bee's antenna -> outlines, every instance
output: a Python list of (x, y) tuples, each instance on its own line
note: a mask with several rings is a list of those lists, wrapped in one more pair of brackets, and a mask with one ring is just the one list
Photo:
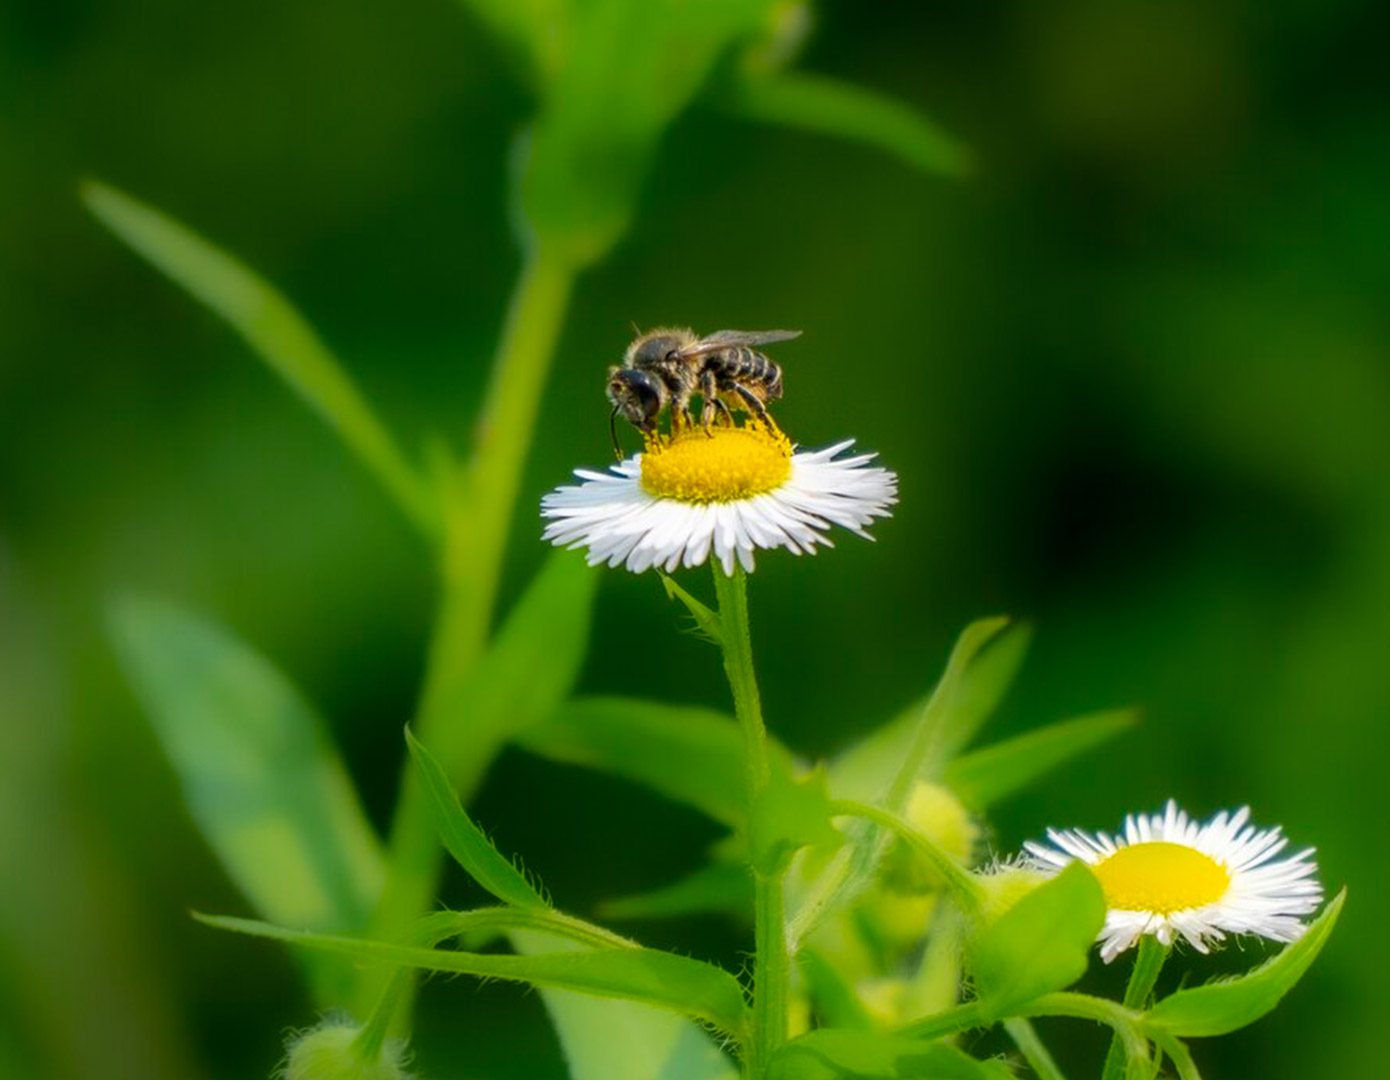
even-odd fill
[(616, 420), (618, 413), (618, 406), (616, 404), (610, 413), (610, 434), (616, 458), (620, 463), (623, 459), (622, 449), (617, 434), (617, 429)]

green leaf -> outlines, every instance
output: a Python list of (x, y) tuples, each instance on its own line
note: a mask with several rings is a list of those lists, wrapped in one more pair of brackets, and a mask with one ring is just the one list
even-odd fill
[(866, 1031), (874, 1030), (874, 1022), (851, 984), (834, 963), (813, 946), (802, 949), (797, 959), (811, 1003), (820, 1022), (826, 1027)]
[[(217, 625), (171, 605), (127, 597), (111, 607), (110, 630), (122, 668), (135, 689), (182, 786), (191, 815), (229, 875), (258, 912), (271, 919), (322, 930), (354, 930), (366, 923), (383, 882), (383, 860), (379, 843), (364, 814), (351, 781), (318, 716), (288, 680), (267, 661)], [(314, 971), (319, 994), (331, 997), (332, 972)]]
[(746, 866), (716, 861), (669, 885), (644, 893), (614, 899), (600, 904), (599, 911), (603, 917), (611, 919), (658, 919), (679, 917), (691, 914), (717, 912), (746, 918), (754, 900), (751, 878)]
[(797, 850), (809, 846), (837, 847), (844, 839), (831, 823), (832, 812), (825, 772), (820, 769), (805, 777), (795, 778), (781, 771), (774, 771), (767, 784), (759, 794), (751, 815), (749, 829), (749, 848), (752, 865), (763, 874), (770, 876), (780, 873)]
[(677, 600), (685, 606), (693, 618), (699, 634), (711, 643), (718, 645), (722, 642), (722, 623), (718, 613), (696, 598), (681, 586), (670, 576), (658, 570), (664, 588), (669, 599)]
[(79, 191), (89, 211), (127, 245), (231, 325), (271, 369), (328, 423), (422, 531), (434, 535), (438, 525), (438, 507), (430, 488), (403, 455), (350, 376), (309, 325), (284, 296), (240, 262), (168, 216), (105, 184), (86, 180)]
[(1134, 726), (1139, 721), (1136, 710), (1122, 709), (1096, 713), (1047, 726), (961, 756), (947, 766), (943, 780), (966, 803), (979, 811), (1026, 787), (1052, 770)]
[[(891, 787), (902, 792), (904, 800), (913, 780), (937, 773), (966, 745), (999, 704), (1021, 665), (1031, 636), (1028, 626), (997, 617), (975, 621), (960, 634), (938, 683), (929, 697), (909, 707), (884, 727), (864, 738), (830, 766), (830, 787), (836, 796), (877, 803)], [(901, 806), (889, 806), (900, 813)]]
[(1180, 991), (1162, 1000), (1146, 1014), (1145, 1023), (1184, 1038), (1222, 1035), (1247, 1026), (1270, 1012), (1304, 975), (1328, 940), (1341, 912), (1346, 895), (1345, 889), (1332, 900), (1299, 940), (1285, 947), (1280, 953), (1252, 971), (1240, 977)]
[(729, 110), (752, 120), (781, 125), (867, 144), (889, 153), (923, 171), (958, 177), (968, 174), (973, 163), (966, 147), (914, 108), (876, 92), (832, 77), (799, 73), (788, 73), (760, 78), (750, 78), (736, 85), (724, 100)]
[(541, 242), (559, 248), (575, 265), (584, 266), (603, 256), (628, 228), (641, 187), (665, 131), (700, 90), (723, 55), (760, 32), (774, 0), (647, 0), (589, 0), (568, 6), (568, 18), (545, 30), (560, 43), (550, 57), (538, 117), (529, 132), (519, 172), (520, 202), (524, 217)]
[(368, 964), (382, 964), (524, 982), (543, 987), (571, 990), (600, 997), (637, 1001), (698, 1019), (739, 1038), (744, 1032), (746, 1008), (742, 988), (732, 975), (712, 965), (670, 953), (637, 947), (571, 952), (552, 952), (530, 956), (483, 954), (408, 946), (290, 929), (251, 920), (214, 916), (197, 916), (210, 926), (318, 950)]
[(983, 928), (970, 951), (970, 963), (983, 1016), (996, 1019), (1006, 1017), (1041, 995), (1065, 988), (1080, 978), (1088, 966), (1089, 954), (1104, 921), (1105, 901), (1098, 881), (1083, 864), (1073, 863), (1052, 879), (1023, 897), (993, 924)]
[[(575, 698), (559, 706), (544, 720), (520, 733), (518, 743), (529, 751), (552, 760), (599, 769), (645, 785), (672, 800), (688, 805), (731, 827), (740, 827), (746, 816), (742, 733), (730, 717), (709, 709), (614, 697)], [(790, 773), (792, 766), (791, 754), (774, 742), (768, 747), (779, 770)]]
[[(952, 651), (945, 670), (929, 698), (855, 745), (829, 767), (829, 787), (836, 798), (902, 814), (917, 779), (938, 774), (996, 708), (1022, 661), (1029, 637), (1026, 627), (1011, 626), (1005, 617), (978, 620), (963, 630)], [(842, 908), (872, 884), (893, 837), (878, 824), (860, 824), (850, 834), (851, 841), (834, 858), (792, 916), (788, 936), (794, 948), (832, 911)]]
[[(664, 1076), (677, 1080), (736, 1080), (738, 1073), (733, 1063), (699, 1026), (686, 1019), (648, 1005), (630, 1001), (605, 1000), (568, 991), (543, 988), (539, 991), (559, 1038), (571, 1080), (648, 1080)], [(579, 950), (582, 946), (557, 940), (543, 933), (513, 933), (510, 938), (517, 951), (527, 956)]]
[(550, 905), (521, 871), (499, 853), (488, 838), (463, 810), (441, 766), (423, 745), (407, 729), (406, 738), (411, 755), (428, 797), (432, 818), (443, 845), (477, 883), (504, 903), (523, 908), (544, 908)]
[(827, 1028), (804, 1035), (783, 1045), (770, 1060), (766, 1075), (769, 1080), (1012, 1080), (1013, 1073), (1001, 1062), (978, 1060), (945, 1043), (921, 1041), (873, 1032)]
[(459, 682), (443, 693), (437, 707), (442, 714), (433, 725), (432, 750), (466, 798), (481, 779), (481, 772), (460, 773), (453, 763), (464, 758), (480, 770), (495, 755), (478, 751), (482, 743), (495, 748), (548, 717), (569, 695), (580, 674), (588, 646), (593, 604), (600, 575), (574, 552), (553, 553), (509, 613), (484, 655)]

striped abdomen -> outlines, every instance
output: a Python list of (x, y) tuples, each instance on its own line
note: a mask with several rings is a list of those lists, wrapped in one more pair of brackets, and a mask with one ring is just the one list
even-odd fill
[(706, 362), (706, 368), (715, 374), (721, 389), (731, 389), (738, 384), (747, 388), (764, 400), (774, 400), (782, 397), (782, 372), (780, 366), (763, 354), (746, 346), (729, 347), (711, 355)]

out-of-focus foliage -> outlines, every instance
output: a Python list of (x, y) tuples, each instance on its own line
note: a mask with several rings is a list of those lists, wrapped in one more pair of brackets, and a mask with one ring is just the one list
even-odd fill
[[(995, 808), (995, 847), (1010, 851), (1041, 822), (1113, 826), (1119, 812), (1176, 795), (1199, 811), (1244, 802), (1318, 848), (1325, 875), (1378, 897), (1389, 887), (1372, 793), (1386, 768), (1378, 734), (1390, 709), (1390, 444), (1384, 282), (1390, 278), (1390, 98), (1378, 52), (1387, 30), (1383, 6), (1364, 2), (1243, 8), (1146, 2), (822, 10), (798, 68), (884, 91), (937, 115), (976, 150), (973, 180), (939, 183), (856, 147), (691, 112), (648, 157), (632, 229), (582, 288), (544, 399), (544, 429), (524, 482), (527, 499), (608, 452), (599, 379), (629, 337), (628, 323), (802, 327), (780, 419), (800, 442), (856, 435), (903, 475), (903, 503), (875, 545), (762, 563), (752, 586), (763, 688), (774, 733), (805, 758), (827, 756), (922, 691), (960, 625), (982, 610), (1016, 611), (1038, 626), (1035, 652), (992, 735), (1002, 738), (1117, 701), (1140, 701), (1146, 722), (1107, 751)], [(187, 923), (186, 907), (233, 911), (241, 901), (192, 825), (151, 729), (120, 679), (100, 630), (105, 596), (128, 585), (187, 601), (256, 642), (330, 718), (374, 823), (385, 825), (428, 612), (429, 583), (415, 540), (321, 430), (244, 358), (244, 346), (96, 231), (72, 198), (78, 176), (100, 175), (206, 230), (309, 310), (396, 432), (460, 430), (475, 408), (516, 254), (505, 220), (505, 154), (534, 103), (482, 24), (450, 6), (20, 3), (0, 13), (0, 196), (0, 412), (0, 956), (0, 1068), (19, 1076), (246, 1077), (275, 1059), (287, 1017), (310, 1012), (288, 960)], [(645, 892), (696, 868), (716, 834), (710, 823), (633, 787), (520, 755), (507, 755), (482, 791), (476, 814), (580, 913), (612, 894)], [(1210, 1073), (1369, 1075), (1383, 1060), (1367, 1011), (1390, 953), (1369, 902), (1355, 906), (1278, 1021), (1202, 1048)], [(608, 575), (581, 684), (588, 693), (727, 704), (711, 650), (677, 637), (656, 581)], [(422, 1065), (466, 1046), (480, 1076), (558, 1077), (560, 1057), (536, 998), (454, 982), (431, 985), (418, 1045)], [(643, 940), (737, 965), (744, 932), (701, 917), (675, 929), (644, 923)], [(520, 509), (508, 596), (542, 563), (527, 505)], [(1039, 1022), (1065, 1066), (1095, 1060), (1097, 1036)]]

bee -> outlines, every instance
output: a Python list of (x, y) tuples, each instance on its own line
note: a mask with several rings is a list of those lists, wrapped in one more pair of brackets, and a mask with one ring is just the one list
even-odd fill
[(783, 397), (782, 368), (754, 347), (800, 337), (801, 331), (770, 330), (749, 332), (722, 330), (701, 338), (688, 328), (660, 328), (638, 336), (627, 348), (622, 365), (609, 368), (606, 396), (611, 404), (610, 429), (616, 455), (622, 456), (616, 429), (617, 416), (622, 415), (647, 436), (655, 434), (662, 411), (669, 408), (673, 432), (695, 424), (689, 405), (697, 393), (702, 402), (700, 423), (708, 434), (716, 420), (733, 424), (732, 408), (745, 411), (773, 429), (777, 427), (766, 410), (767, 402)]

